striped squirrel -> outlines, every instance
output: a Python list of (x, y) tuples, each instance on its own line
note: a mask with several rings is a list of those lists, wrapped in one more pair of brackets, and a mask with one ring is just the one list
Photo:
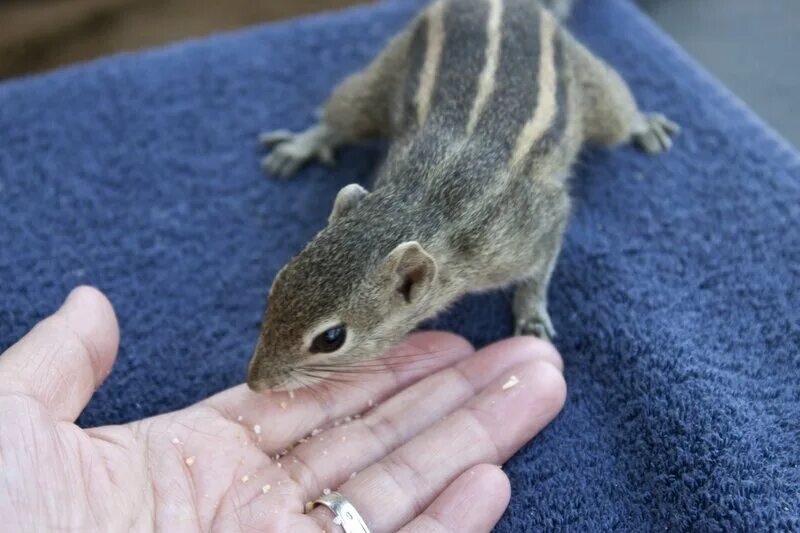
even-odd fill
[(392, 140), (371, 192), (353, 183), (337, 194), (327, 226), (278, 273), (270, 290), (269, 305), (247, 376), (251, 389), (279, 388), (290, 389), (318, 382), (334, 371), (378, 357), (423, 321), (466, 293), (517, 284), (514, 297), (515, 333), (549, 338), (555, 333), (547, 311), (546, 294), (567, 221), (570, 206), (566, 178), (583, 142), (609, 146), (630, 141), (648, 154), (668, 150), (678, 126), (662, 115), (641, 113), (625, 83), (615, 71), (591, 53), (560, 25), (558, 14), (566, 14), (571, 1), (551, 0), (546, 9), (535, 0), (437, 0), (391, 41), (365, 69), (346, 78), (327, 99), (320, 123), (299, 134), (282, 130), (262, 135), (262, 143), (274, 147), (262, 164), (273, 175), (289, 176), (312, 158), (331, 163), (337, 146), (378, 135)]

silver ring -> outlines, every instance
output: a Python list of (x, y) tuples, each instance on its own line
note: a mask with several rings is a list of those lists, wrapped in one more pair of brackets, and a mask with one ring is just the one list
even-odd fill
[(333, 491), (330, 494), (324, 495), (313, 503), (316, 505), (323, 505), (332, 511), (335, 514), (334, 523), (341, 526), (345, 533), (371, 533), (365, 522), (352, 504), (339, 492)]

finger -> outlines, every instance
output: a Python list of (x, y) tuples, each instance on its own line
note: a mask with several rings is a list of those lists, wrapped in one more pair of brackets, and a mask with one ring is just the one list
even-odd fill
[(286, 155), (277, 150), (262, 159), (262, 168), (271, 174), (277, 177), (283, 177), (282, 169), (285, 164)]
[(269, 146), (291, 139), (293, 135), (291, 131), (285, 130), (277, 130), (263, 133), (259, 136), (259, 141), (262, 145)]
[(267, 156), (266, 156), (261, 159), (261, 167), (264, 171), (272, 173), (272, 169), (273, 161), (272, 154), (271, 154)]
[(60, 419), (74, 421), (88, 402), (94, 392), (110, 372), (118, 349), (119, 337), (118, 325), (112, 306), (103, 294), (96, 289), (88, 287), (79, 287), (72, 291), (62, 306), (56, 313), (39, 323), (24, 337), (0, 356), (0, 393), (13, 393), (29, 395), (39, 401), (55, 416)]
[(664, 128), (660, 127), (656, 127), (653, 131), (659, 142), (663, 151), (668, 151), (672, 146), (672, 141), (670, 136), (668, 132)]
[(495, 465), (483, 464), (471, 469), (460, 476), (420, 515), (400, 529), (400, 533), (437, 533), (490, 532), (507, 507), (510, 497), (510, 483), (505, 473)]
[(516, 337), (502, 341), (483, 349), (474, 355), (426, 378), (395, 395), (360, 419), (327, 430), (294, 447), (288, 454), (279, 459), (283, 466), (303, 487), (306, 500), (313, 500), (326, 488), (335, 488), (348, 480), (353, 473), (358, 472), (386, 456), (395, 449), (466, 403), (493, 381), (503, 376), (507, 378), (511, 369), (522, 363), (544, 360), (560, 368), (561, 358), (550, 343), (531, 337)]
[(336, 420), (362, 412), (399, 390), (427, 375), (466, 357), (475, 351), (467, 341), (455, 335), (441, 332), (413, 333), (383, 358), (370, 362), (369, 373), (355, 374), (357, 381), (332, 385), (328, 388), (298, 390), (293, 393), (279, 392), (254, 393), (244, 385), (237, 386), (212, 397), (203, 402), (228, 418), (244, 425), (253, 433), (258, 429), (255, 439), (266, 453), (274, 454), (288, 447), (317, 428), (329, 426)]
[(282, 170), (286, 163), (286, 155), (280, 152), (280, 150), (276, 150), (272, 155), (273, 157), (273, 161), (272, 172), (278, 176), (283, 176), (283, 170)]
[(282, 170), (284, 177), (289, 177), (297, 173), (298, 170), (307, 162), (300, 158), (288, 157), (287, 161)]
[(269, 171), (273, 174), (280, 177), (282, 175), (281, 170), (285, 160), (285, 156), (278, 150), (270, 154)]
[(318, 155), (320, 162), (327, 166), (332, 167), (336, 166), (336, 162), (334, 152), (331, 147), (326, 146), (326, 147), (321, 148)]
[(648, 116), (648, 120), (654, 125), (659, 126), (663, 129), (670, 133), (675, 133), (679, 132), (680, 128), (678, 124), (671, 120), (661, 113), (653, 113)]
[(649, 154), (657, 154), (661, 151), (661, 147), (656, 139), (653, 135), (649, 134), (645, 134), (640, 136), (636, 138), (635, 142), (638, 148), (645, 152)]
[(667, 118), (662, 116), (663, 123), (664, 127), (669, 133), (673, 135), (679, 133), (681, 129), (679, 125), (675, 122)]
[[(501, 464), (549, 423), (563, 406), (566, 390), (563, 377), (557, 368), (546, 362), (538, 360), (515, 367), (510, 374), (494, 381), (483, 392), (446, 418), (345, 483), (338, 489), (359, 511), (373, 531), (395, 531), (418, 515), (461, 473), (481, 463)], [(326, 530), (330, 526), (330, 515), (316, 508), (311, 514)], [(512, 374), (519, 380), (516, 386), (503, 388)]]

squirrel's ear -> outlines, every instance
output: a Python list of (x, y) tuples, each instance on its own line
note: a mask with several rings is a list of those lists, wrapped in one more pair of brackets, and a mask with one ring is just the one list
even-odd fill
[(328, 221), (330, 224), (346, 214), (353, 208), (357, 206), (360, 202), (369, 192), (359, 185), (354, 183), (343, 187), (338, 193), (335, 200), (333, 208)]
[(386, 258), (386, 278), (389, 288), (395, 296), (405, 303), (416, 303), (429, 291), (437, 275), (437, 264), (433, 257), (416, 241), (410, 241), (399, 244)]

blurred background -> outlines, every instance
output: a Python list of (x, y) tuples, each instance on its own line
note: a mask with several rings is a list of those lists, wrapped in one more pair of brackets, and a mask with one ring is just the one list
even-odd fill
[[(367, 2), (363, 0), (0, 0), (0, 79), (31, 74), (117, 52), (151, 47), (178, 40), (285, 18)], [(795, 146), (800, 147), (800, 118), (795, 110), (800, 108), (800, 54), (795, 52), (800, 43), (800, 0), (637, 0), (640, 6), (693, 55)]]

